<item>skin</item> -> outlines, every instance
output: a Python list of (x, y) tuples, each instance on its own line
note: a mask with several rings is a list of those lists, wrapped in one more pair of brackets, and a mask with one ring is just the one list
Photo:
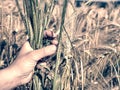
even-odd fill
[[(49, 56), (55, 53), (56, 51), (57, 40), (53, 39), (51, 42), (53, 43), (50, 45), (37, 50), (33, 50), (30, 45), (29, 42), (26, 42), (22, 47), (19, 53), (19, 54), (13, 63), (8, 67), (4, 69), (0, 70), (0, 90), (9, 90), (14, 88), (20, 85), (28, 83), (32, 78), (32, 77), (34, 73), (34, 69), (38, 61), (43, 58), (47, 56)], [(54, 38), (58, 35), (55, 35), (52, 31), (48, 30), (47, 29), (44, 33), (44, 36), (47, 37), (52, 37)]]

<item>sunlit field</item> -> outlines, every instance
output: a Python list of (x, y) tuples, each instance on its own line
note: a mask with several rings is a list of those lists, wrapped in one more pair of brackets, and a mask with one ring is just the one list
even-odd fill
[(46, 46), (50, 44), (50, 41), (43, 38), (43, 31), (49, 29), (53, 29), (56, 34), (58, 34), (58, 48), (56, 54), (52, 56), (44, 58), (38, 63), (38, 67), (36, 67), (34, 75), (32, 80), (28, 84), (17, 87), (13, 90), (119, 90), (120, 88), (120, 1), (114, 0), (104, 0), (100, 1), (90, 0), (86, 1), (86, 0), (81, 1), (73, 0), (14, 0), (0, 0), (0, 70), (10, 65), (14, 61), (20, 50), (20, 49), (27, 39), (29, 41), (33, 49), (38, 49)]

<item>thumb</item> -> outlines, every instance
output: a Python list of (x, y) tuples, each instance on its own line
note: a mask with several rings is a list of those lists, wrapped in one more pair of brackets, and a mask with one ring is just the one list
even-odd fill
[(47, 56), (49, 56), (55, 53), (56, 51), (56, 46), (54, 45), (49, 45), (51, 46), (47, 46), (37, 50), (33, 50), (33, 51), (29, 53), (27, 57), (29, 57), (30, 58), (31, 56), (31, 60), (37, 61), (36, 62), (43, 58)]

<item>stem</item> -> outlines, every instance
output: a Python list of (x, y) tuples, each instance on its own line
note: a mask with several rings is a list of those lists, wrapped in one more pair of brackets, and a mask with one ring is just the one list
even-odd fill
[(53, 82), (53, 90), (57, 90), (60, 88), (57, 86), (61, 84), (60, 79), (60, 75), (58, 73), (60, 62), (62, 50), (61, 52), (61, 45), (62, 35), (63, 27), (65, 19), (65, 17), (67, 6), (68, 0), (64, 0), (64, 6), (63, 7), (61, 21), (62, 19), (60, 27), (60, 33), (58, 39), (59, 45), (58, 43), (57, 55), (56, 66), (55, 70), (55, 74)]

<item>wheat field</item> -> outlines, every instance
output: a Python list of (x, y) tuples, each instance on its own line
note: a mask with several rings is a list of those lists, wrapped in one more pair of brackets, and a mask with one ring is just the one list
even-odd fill
[[(28, 84), (17, 87), (13, 90), (119, 90), (120, 88), (120, 6), (119, 1), (111, 0), (96, 1), (92, 0), (84, 1), (70, 0), (67, 2), (66, 15), (64, 20), (61, 19), (62, 10), (63, 4), (64, 4), (62, 0), (55, 0), (55, 5), (52, 13), (49, 20), (47, 28), (55, 28), (55, 32), (57, 33), (59, 28), (62, 21), (64, 21), (63, 30), (61, 34), (60, 47), (58, 45), (60, 52), (55, 53), (57, 54), (53, 56), (46, 59), (48, 60), (42, 60), (47, 64), (40, 64), (41, 68), (39, 74), (41, 75), (42, 79), (41, 85), (42, 89), (35, 89)], [(21, 19), (20, 11), (16, 3), (17, 0), (0, 0), (0, 70), (10, 65), (15, 59), (21, 47), (28, 38), (30, 38), (27, 31), (22, 18)], [(21, 9), (24, 15), (25, 13), (23, 5), (23, 0), (18, 0)], [(49, 5), (50, 0), (42, 0)], [(58, 54), (61, 58), (56, 58)], [(59, 62), (58, 66), (55, 62)], [(43, 6), (44, 8), (44, 3)], [(56, 72), (57, 69), (57, 74)]]

